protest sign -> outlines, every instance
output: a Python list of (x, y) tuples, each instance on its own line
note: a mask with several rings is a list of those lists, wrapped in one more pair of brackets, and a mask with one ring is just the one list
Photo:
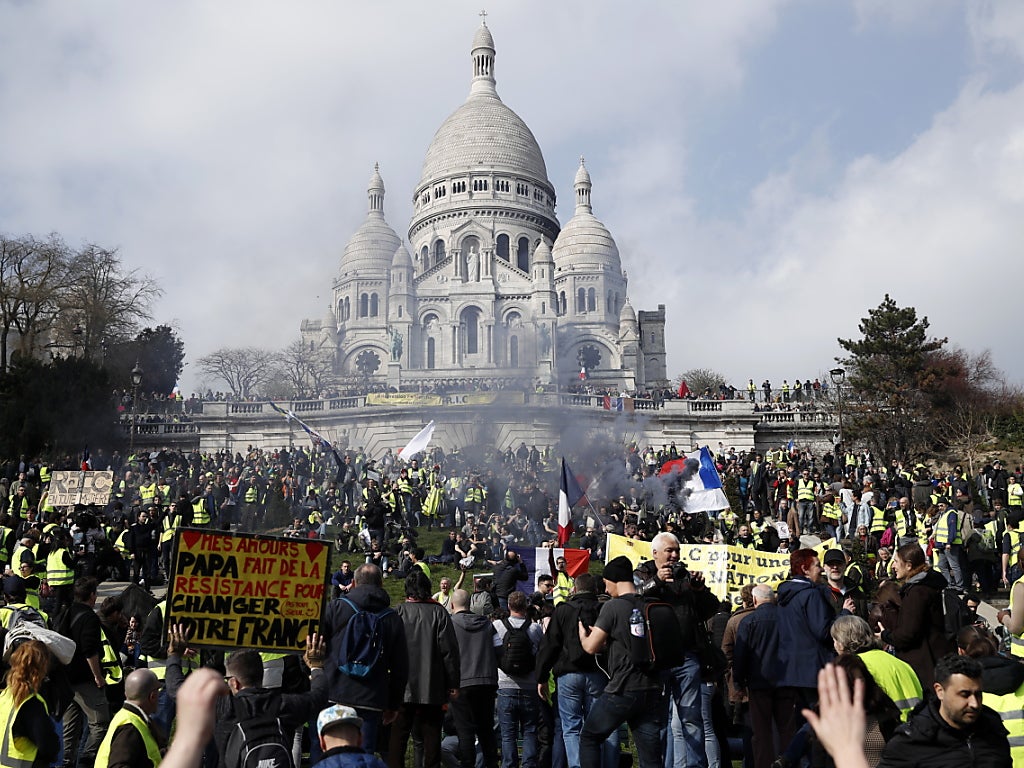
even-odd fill
[(95, 504), (104, 506), (108, 503), (113, 482), (113, 471), (53, 471), (50, 480), (48, 500), (55, 507), (71, 506), (77, 504)]
[(225, 649), (242, 648), (273, 652), (300, 652), (305, 650), (306, 636), (318, 631), (330, 576), (330, 544), (320, 540), (290, 539), (195, 529), (180, 529), (177, 534), (165, 614), (167, 624), (184, 623), (191, 631), (190, 645)]

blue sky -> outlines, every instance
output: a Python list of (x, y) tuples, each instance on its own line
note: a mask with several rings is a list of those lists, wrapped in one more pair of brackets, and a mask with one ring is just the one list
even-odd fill
[[(1024, 233), (1024, 4), (1010, 1), (692, 2), (632, 3), (528, 0), (489, 7), (499, 95), (530, 125), (544, 153), (563, 225), (571, 214), (572, 181), (581, 153), (592, 173), (594, 211), (617, 239), (635, 308), (669, 307), (669, 371), (713, 367), (734, 380), (813, 378), (833, 365), (837, 336), (855, 336), (858, 320), (887, 293), (930, 318), (935, 333), (974, 352), (987, 348), (1014, 382), (1024, 382), (1024, 359), (1015, 348), (1024, 297), (1018, 270)], [(469, 92), (469, 45), (478, 22), (478, 3), (187, 2), (0, 2), (0, 231), (10, 234), (61, 232), (68, 241), (120, 246), (124, 261), (153, 275), (166, 289), (153, 320), (177, 325), (191, 361), (222, 345), (284, 346), (297, 337), (300, 319), (322, 317), (344, 244), (366, 214), (365, 184), (376, 161), (387, 185), (386, 215), (393, 229), (404, 235), (422, 159), (434, 131)], [(190, 365), (183, 380), (186, 392), (201, 383)]]

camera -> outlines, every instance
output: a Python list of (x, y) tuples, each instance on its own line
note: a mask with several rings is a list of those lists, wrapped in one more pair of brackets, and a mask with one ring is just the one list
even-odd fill
[[(671, 577), (673, 584), (677, 584), (683, 587), (688, 587), (691, 580), (691, 575), (685, 564), (679, 561), (669, 564), (671, 571)], [(651, 577), (637, 587), (638, 593), (643, 596), (651, 596), (657, 593), (663, 583), (656, 577)]]

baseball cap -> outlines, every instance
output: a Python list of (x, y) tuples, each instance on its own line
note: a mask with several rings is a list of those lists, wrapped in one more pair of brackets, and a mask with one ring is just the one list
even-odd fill
[(829, 549), (824, 556), (823, 562), (826, 566), (834, 563), (837, 564), (845, 565), (846, 559), (842, 550), (838, 549)]
[(317, 719), (317, 733), (322, 736), (325, 729), (337, 724), (351, 725), (358, 728), (362, 728), (363, 720), (357, 714), (354, 708), (345, 705), (335, 704), (323, 710), (322, 710)]

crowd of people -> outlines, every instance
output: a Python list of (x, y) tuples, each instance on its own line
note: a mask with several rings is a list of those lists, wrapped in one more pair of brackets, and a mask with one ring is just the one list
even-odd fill
[[(677, 446), (588, 446), (566, 456), (586, 482), (589, 503), (574, 510), (579, 545), (603, 560), (610, 533), (649, 542), (651, 559), (638, 565), (623, 557), (610, 558), (600, 574), (569, 575), (566, 558), (556, 556), (559, 458), (553, 448), (522, 445), (428, 450), (422, 462), (322, 445), (295, 450), (92, 455), (46, 462), (25, 458), (5, 463), (0, 480), (0, 561), (6, 566), (0, 622), (7, 674), (0, 712), (18, 766), (157, 765), (162, 758), (188, 678), (213, 682), (199, 667), (213, 667), (229, 697), (220, 700), (205, 765), (243, 765), (246, 742), (262, 741), (296, 766), (304, 759), (329, 765), (398, 765), (505, 766), (618, 766), (622, 754), (635, 753), (640, 766), (720, 766), (740, 758), (746, 766), (827, 765), (827, 741), (814, 737), (819, 673), (834, 663), (865, 711), (864, 755), (868, 765), (1024, 765), (1024, 664), (1024, 555), (1020, 554), (1021, 470), (994, 461), (976, 473), (876, 460), (864, 451), (817, 455), (790, 445), (764, 453), (713, 448), (715, 463), (735, 501), (732, 509), (689, 515), (681, 474), (661, 472), (684, 455)], [(337, 590), (302, 658), (247, 650), (193, 652), (186, 627), (165, 628), (163, 603), (139, 613), (127, 598), (98, 598), (100, 582), (113, 578), (153, 589), (167, 578), (174, 531), (187, 526), (334, 539), (345, 560), (332, 580)], [(682, 556), (685, 543), (718, 543), (789, 555), (790, 575), (782, 584), (746, 587), (738, 605), (718, 600)], [(115, 473), (106, 507), (58, 509), (48, 499), (52, 470), (86, 467)], [(988, 623), (977, 614), (980, 599), (1010, 586), (1010, 608)], [(532, 583), (520, 551), (547, 546), (550, 574)], [(440, 552), (428, 554), (416, 541), (426, 527), (446, 530)], [(400, 580), (405, 600), (392, 605), (384, 580)], [(459, 580), (430, 574), (437, 564), (458, 568)], [(804, 546), (813, 534), (826, 541), (823, 551)]]

